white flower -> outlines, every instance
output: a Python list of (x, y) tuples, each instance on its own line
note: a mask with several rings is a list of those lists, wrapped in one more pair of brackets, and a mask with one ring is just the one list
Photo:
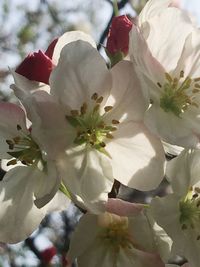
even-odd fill
[[(155, 188), (163, 178), (163, 171), (164, 155), (162, 146), (159, 140), (149, 132), (143, 123), (143, 116), (146, 107), (140, 89), (140, 85), (136, 76), (132, 76), (132, 66), (130, 62), (124, 61), (118, 64), (110, 71), (108, 70), (105, 62), (96, 50), (89, 43), (82, 41), (76, 41), (65, 46), (62, 51), (58, 65), (53, 71), (50, 77), (50, 81), (51, 93), (55, 99), (58, 99), (60, 109), (65, 113), (67, 127), (72, 127), (68, 131), (68, 144), (63, 150), (63, 155), (58, 162), (60, 172), (64, 183), (71, 193), (77, 196), (77, 200), (84, 202), (87, 207), (95, 212), (100, 208), (99, 203), (104, 204), (107, 199), (107, 195), (113, 184), (114, 178), (126, 185), (142, 190), (147, 190)], [(63, 129), (63, 135), (67, 133), (65, 127), (57, 125), (55, 128)], [(94, 207), (97, 204), (98, 208)]]
[[(145, 215), (137, 210), (134, 211), (136, 205), (133, 207), (126, 207), (126, 203), (125, 202), (118, 204), (122, 207), (123, 205), (130, 215), (125, 216), (120, 216), (110, 213), (103, 213), (99, 215), (86, 214), (81, 218), (77, 227), (72, 237), (68, 254), (70, 261), (74, 261), (77, 257), (78, 267), (92, 267), (94, 266), (99, 267), (112, 267), (116, 266), (120, 267), (124, 266), (129, 267), (133, 266), (142, 267), (156, 267), (154, 266), (165, 267), (164, 263), (161, 261), (158, 250), (151, 227)], [(130, 211), (133, 211), (132, 216)]]
[[(26, 127), (26, 119), (24, 111), (21, 108), (14, 104), (1, 102), (0, 105), (0, 159), (10, 159), (7, 164), (14, 167), (7, 172), (0, 184), (0, 202), (1, 206), (0, 213), (0, 242), (17, 242), (23, 240), (34, 231), (48, 210), (52, 208), (55, 209), (60, 206), (63, 208), (63, 204), (59, 201), (58, 196), (52, 199), (58, 190), (60, 185), (60, 180), (55, 163), (38, 144), (33, 135), (38, 132), (34, 130), (34, 124), (32, 129), (34, 133)], [(46, 208), (41, 208), (48, 203), (49, 203)], [(21, 166), (14, 166), (19, 162)], [(65, 201), (66, 207), (69, 201)]]
[(169, 180), (171, 181), (173, 193), (163, 198), (156, 198), (152, 200), (151, 209), (153, 215), (158, 224), (164, 229), (173, 240), (172, 253), (174, 255), (184, 256), (188, 260), (191, 267), (199, 267), (200, 257), (199, 253), (200, 249), (200, 199), (199, 195), (200, 191), (200, 179), (199, 175), (200, 171), (200, 150), (184, 150), (178, 157), (169, 162), (167, 166), (166, 173)]
[(130, 54), (132, 59), (135, 64), (142, 83), (145, 97), (149, 100), (150, 105), (145, 117), (145, 122), (151, 130), (160, 136), (163, 140), (172, 144), (187, 147), (194, 147), (199, 144), (200, 124), (200, 82), (199, 62), (200, 40), (200, 32), (183, 10), (172, 7), (168, 7), (172, 1), (149, 0), (138, 18), (138, 25), (132, 28), (130, 35)]

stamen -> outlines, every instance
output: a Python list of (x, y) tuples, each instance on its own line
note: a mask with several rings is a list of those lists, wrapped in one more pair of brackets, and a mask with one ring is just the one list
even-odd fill
[(113, 119), (112, 122), (112, 124), (118, 124), (121, 123), (117, 120)]
[(105, 112), (108, 112), (113, 109), (113, 106), (105, 106), (104, 108)]
[(103, 98), (101, 95), (96, 101), (96, 103), (100, 104), (101, 102), (102, 104)]
[(71, 110), (70, 112), (73, 117), (75, 117), (79, 115), (79, 111), (77, 110)]
[(162, 86), (158, 81), (157, 84), (161, 89), (162, 87)]
[(98, 94), (96, 93), (94, 93), (91, 98), (91, 99), (96, 101), (98, 98)]
[(183, 78), (184, 76), (184, 71), (182, 69), (180, 73), (180, 78)]
[(82, 105), (80, 110), (82, 115), (84, 115), (86, 113), (87, 109), (87, 104), (86, 103), (82, 103), (84, 104)]
[(18, 123), (17, 126), (17, 130), (21, 130), (22, 128)]

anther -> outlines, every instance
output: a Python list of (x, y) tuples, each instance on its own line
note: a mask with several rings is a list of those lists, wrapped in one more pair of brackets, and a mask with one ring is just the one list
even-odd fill
[(14, 160), (9, 160), (11, 161), (7, 162), (7, 166), (13, 165), (17, 164), (17, 160), (16, 159), (12, 159)]
[(113, 119), (112, 122), (112, 124), (118, 124), (121, 123), (117, 120)]
[(198, 187), (196, 187), (195, 186), (194, 191), (200, 194), (200, 188)]
[(91, 99), (96, 101), (98, 98), (98, 94), (96, 93), (94, 93), (91, 98)]
[(167, 80), (171, 83), (173, 81), (171, 77), (168, 73), (165, 73), (165, 76)]
[(101, 147), (105, 147), (107, 145), (103, 142), (101, 142), (100, 145)]
[(18, 144), (21, 139), (19, 136), (13, 138), (15, 144)]
[(183, 229), (181, 230), (186, 230), (187, 229), (187, 225), (185, 224), (183, 224), (181, 228)]
[(162, 87), (162, 86), (158, 81), (157, 84), (161, 89)]
[(200, 88), (200, 84), (197, 83), (195, 84), (194, 85), (195, 88)]
[(96, 103), (100, 104), (101, 102), (102, 104), (103, 98), (101, 95), (96, 101)]
[(180, 73), (180, 78), (183, 78), (184, 76), (184, 71), (182, 69)]
[(194, 197), (194, 199), (198, 197), (198, 193), (195, 193), (192, 197), (193, 199)]
[(71, 110), (70, 112), (73, 117), (75, 117), (79, 115), (79, 111), (77, 110)]
[(109, 133), (107, 133), (106, 136), (107, 138), (112, 139), (114, 138), (113, 135), (112, 135)]
[(199, 93), (200, 91), (199, 89), (194, 89), (193, 88), (192, 93), (196, 94), (194, 93)]
[(194, 79), (195, 82), (199, 82), (200, 81), (200, 77)]
[(196, 239), (196, 240), (200, 240), (200, 235), (198, 235)]
[(105, 112), (110, 112), (108, 111), (112, 110), (113, 106), (105, 106), (104, 108)]
[(18, 123), (17, 125), (17, 129), (18, 131), (22, 129), (22, 128)]
[(84, 115), (86, 113), (87, 109), (87, 104), (86, 103), (82, 103), (84, 104), (82, 105), (80, 110), (82, 115)]

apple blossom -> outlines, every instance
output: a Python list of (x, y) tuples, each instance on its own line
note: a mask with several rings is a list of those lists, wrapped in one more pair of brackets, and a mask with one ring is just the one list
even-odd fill
[(137, 68), (137, 71), (141, 79), (143, 91), (145, 96), (149, 101), (149, 108), (145, 115), (145, 122), (152, 131), (160, 136), (163, 140), (172, 144), (187, 147), (196, 147), (199, 143), (200, 126), (199, 119), (200, 110), (199, 106), (200, 102), (199, 92), (200, 82), (199, 63), (199, 56), (200, 32), (185, 12), (177, 8), (169, 7), (171, 1), (149, 0), (138, 18), (138, 26), (131, 29), (130, 36), (130, 55)]
[[(0, 142), (0, 159), (8, 159), (8, 165), (14, 167), (7, 172), (0, 184), (0, 201), (1, 205), (0, 216), (0, 240), (3, 242), (18, 242), (25, 238), (33, 232), (39, 224), (43, 217), (45, 216), (47, 207), (41, 208), (49, 202), (49, 208), (56, 208), (56, 205), (63, 207), (60, 203), (53, 203), (57, 200), (59, 200), (55, 195), (59, 188), (61, 183), (55, 163), (52, 158), (48, 157), (47, 152), (39, 146), (36, 140), (37, 132), (32, 124), (32, 129), (28, 129), (26, 125), (26, 117), (24, 111), (18, 106), (16, 104), (0, 102), (0, 133), (1, 137)], [(65, 200), (65, 204), (67, 205), (69, 201)]]
[[(109, 199), (109, 210), (117, 210), (115, 206), (121, 206), (122, 210), (118, 211), (125, 213), (127, 211), (128, 215), (120, 216), (116, 214), (106, 212), (99, 215), (86, 214), (81, 218), (72, 238), (70, 245), (68, 256), (72, 263), (77, 257), (78, 266), (82, 267), (86, 266), (90, 267), (95, 266), (99, 267), (102, 266), (110, 267), (115, 266), (135, 266), (140, 267), (153, 266), (151, 267), (165, 266), (159, 255), (158, 244), (154, 237), (152, 229), (146, 216), (141, 210), (141, 207), (137, 208), (137, 204), (133, 204), (122, 201)], [(125, 212), (124, 212), (123, 208), (125, 208)]]
[(178, 157), (170, 161), (167, 166), (166, 174), (172, 185), (173, 193), (161, 198), (156, 198), (152, 200), (151, 209), (153, 216), (159, 225), (166, 231), (173, 241), (172, 250), (172, 254), (183, 256), (187, 259), (191, 267), (199, 267), (200, 257), (199, 253), (200, 249), (200, 210), (199, 206), (200, 202), (199, 194), (200, 190), (199, 188), (200, 182), (199, 176), (200, 170), (200, 150), (184, 150)]
[(44, 90), (49, 92), (49, 76), (54, 66), (56, 66), (58, 62), (62, 48), (68, 43), (81, 39), (90, 42), (95, 47), (95, 43), (90, 36), (82, 32), (78, 31), (65, 32), (61, 37), (56, 39), (52, 42), (44, 53), (41, 51), (30, 54), (17, 68), (15, 71), (13, 69), (12, 74), (15, 81), (15, 85), (24, 90), (34, 91), (38, 89)]
[[(111, 71), (107, 69), (105, 62), (93, 46), (86, 42), (80, 40), (69, 44), (64, 47), (61, 53), (58, 65), (54, 69), (50, 77), (50, 84), (52, 97), (58, 100), (60, 109), (64, 112), (66, 120), (66, 124), (71, 127), (69, 138), (69, 144), (63, 148), (63, 156), (58, 161), (60, 175), (69, 191), (76, 196), (78, 201), (82, 200), (88, 208), (96, 212), (99, 208), (94, 208), (94, 204), (100, 202), (105, 204), (108, 192), (111, 190), (114, 178), (126, 185), (143, 190), (148, 190), (156, 187), (162, 179), (163, 175), (163, 171), (164, 155), (160, 140), (150, 133), (143, 123), (143, 116), (145, 109), (145, 102), (139, 89), (140, 85), (136, 76), (131, 76), (132, 66), (130, 62), (124, 61), (116, 65)], [(53, 125), (54, 128), (58, 128), (60, 133), (63, 128), (63, 136), (67, 133), (64, 125), (57, 126)], [(50, 135), (48, 129), (46, 135)], [(59, 137), (56, 142), (59, 143)]]

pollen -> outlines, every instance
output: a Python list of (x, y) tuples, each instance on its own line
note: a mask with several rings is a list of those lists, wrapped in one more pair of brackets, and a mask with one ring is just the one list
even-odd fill
[(192, 79), (189, 77), (185, 77), (185, 73), (182, 69), (181, 71), (178, 78), (177, 77), (173, 77), (169, 74), (165, 72), (165, 78), (166, 82), (162, 85), (159, 83), (156, 84), (163, 90), (161, 95), (160, 102), (160, 107), (166, 112), (170, 112), (174, 113), (177, 117), (179, 117), (191, 106), (196, 107), (194, 108), (199, 108), (199, 106), (196, 100), (197, 100), (197, 96), (200, 92), (200, 83), (199, 85), (200, 78), (196, 78)]

